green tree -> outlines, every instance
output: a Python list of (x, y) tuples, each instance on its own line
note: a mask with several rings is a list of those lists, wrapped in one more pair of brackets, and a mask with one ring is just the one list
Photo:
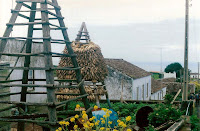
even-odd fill
[(173, 72), (177, 73), (182, 69), (183, 69), (182, 65), (180, 63), (176, 62), (170, 64), (165, 68), (165, 72), (168, 73), (175, 73)]

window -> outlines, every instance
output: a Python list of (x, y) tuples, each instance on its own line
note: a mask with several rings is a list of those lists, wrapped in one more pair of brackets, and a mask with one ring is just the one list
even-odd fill
[(146, 92), (147, 90), (146, 95), (147, 98), (148, 96), (148, 90), (149, 86), (148, 88), (148, 82), (147, 85)]
[(144, 85), (142, 85), (142, 98), (144, 101)]
[(137, 92), (136, 90), (137, 96), (137, 100), (139, 100), (139, 87), (136, 88)]

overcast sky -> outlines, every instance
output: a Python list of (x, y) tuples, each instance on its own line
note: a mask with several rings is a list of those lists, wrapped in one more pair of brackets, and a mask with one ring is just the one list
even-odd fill
[[(147, 70), (160, 70), (160, 48), (162, 48), (163, 63), (163, 67), (171, 62), (177, 61), (183, 63), (184, 35), (185, 0), (58, 0), (62, 13), (65, 18), (65, 23), (69, 29), (68, 31), (70, 39), (74, 40), (82, 22), (85, 21), (92, 40), (101, 47), (104, 57), (111, 58), (122, 58), (128, 61), (139, 65)], [(200, 32), (200, 0), (192, 0), (190, 3), (190, 38), (189, 59), (190, 65), (193, 70), (197, 70), (192, 65), (198, 61), (200, 61), (199, 53), (200, 45), (200, 38), (199, 40)], [(5, 28), (5, 24), (9, 21), (10, 15), (10, 10), (12, 7), (12, 0), (0, 0), (0, 36), (2, 36)], [(13, 28), (18, 31), (12, 35), (24, 35), (24, 28)], [(56, 46), (54, 49), (59, 52), (63, 51), (64, 46)], [(54, 34), (55, 37), (60, 37), (59, 33)], [(24, 20), (18, 19), (22, 22)]]

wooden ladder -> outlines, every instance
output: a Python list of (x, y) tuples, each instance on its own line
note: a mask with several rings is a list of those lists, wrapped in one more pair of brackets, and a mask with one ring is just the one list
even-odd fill
[[(77, 62), (76, 57), (72, 48), (63, 19), (65, 18), (61, 14), (61, 9), (56, 0), (16, 0), (17, 3), (15, 9), (11, 11), (12, 15), (5, 31), (3, 37), (0, 37), (0, 61), (3, 55), (13, 57), (17, 57), (17, 61), (15, 62), (14, 66), (10, 67), (0, 67), (0, 69), (7, 69), (11, 70), (9, 74), (5, 80), (0, 82), (0, 88), (4, 88), (21, 87), (21, 92), (11, 93), (0, 93), (0, 99), (5, 96), (16, 95), (21, 95), (20, 101), (0, 101), (0, 103), (7, 104), (11, 104), (11, 106), (5, 108), (0, 110), (1, 112), (17, 107), (22, 109), (25, 111), (26, 106), (48, 106), (48, 114), (41, 113), (27, 114), (20, 114), (16, 116), (8, 116), (0, 117), (0, 121), (9, 122), (18, 122), (18, 130), (23, 131), (25, 123), (35, 123), (39, 125), (48, 127), (54, 130), (58, 127), (58, 122), (57, 117), (58, 111), (55, 110), (59, 107), (64, 106), (70, 102), (81, 98), (84, 104), (87, 111), (91, 113), (89, 103), (86, 92), (84, 88), (84, 81), (81, 76), (80, 68)], [(66, 95), (75, 95), (78, 96), (74, 99), (58, 102), (57, 103), (56, 96), (60, 94), (55, 92), (57, 88), (77, 88), (80, 90), (80, 94), (63, 94)], [(9, 39), (21, 40), (25, 40), (25, 44), (19, 53), (5, 53), (4, 50)], [(76, 73), (76, 80), (54, 80), (54, 70), (74, 70)], [(52, 57), (70, 57), (73, 63), (73, 67), (54, 67), (53, 64)], [(10, 37), (12, 30), (14, 26), (28, 26), (28, 32), (27, 37)], [(47, 103), (41, 103), (27, 102), (27, 94), (47, 94)], [(44, 70), (46, 75), (46, 79), (28, 79), (29, 70)], [(56, 53), (51, 51), (51, 44), (65, 44), (68, 50), (69, 54)], [(37, 56), (44, 57), (45, 67), (30, 67), (31, 61), (31, 57), (35, 57)], [(23, 70), (23, 74), (22, 79), (8, 80), (13, 70)], [(50, 30), (61, 30), (64, 40), (58, 39), (52, 39), (50, 35)], [(37, 53), (32, 53), (32, 44), (39, 43), (43, 44), (43, 52)], [(28, 92), (26, 88), (31, 87), (37, 88), (46, 87), (48, 92)], [(72, 81), (78, 84), (75, 86), (68, 86), (56, 85), (54, 81), (72, 82)], [(33, 37), (33, 32), (36, 30), (41, 30), (43, 33), (43, 37), (39, 38)], [(16, 63), (21, 57), (25, 58), (23, 67), (16, 67)], [(18, 16), (28, 20), (30, 22), (24, 23), (15, 23)], [(40, 84), (29, 84), (29, 81), (46, 81), (46, 85)], [(40, 121), (34, 119), (40, 117), (47, 117), (49, 121)], [(60, 25), (56, 25), (49, 22), (52, 20), (58, 20), (59, 24)], [(41, 18), (36, 18), (36, 13), (41, 12)], [(12, 82), (16, 82), (21, 80), (22, 84), (12, 84)], [(34, 25), (40, 25), (42, 28), (35, 28)], [(23, 14), (23, 12), (29, 12), (30, 16)], [(28, 9), (26, 10), (21, 10), (22, 6)], [(26, 53), (22, 53), (24, 48)], [(40, 8), (36, 7), (40, 4)], [(55, 10), (55, 13), (51, 12)], [(39, 39), (42, 42), (38, 42)]]
[(79, 31), (75, 40), (76, 42), (80, 42), (84, 40), (85, 40), (85, 43), (81, 43), (84, 44), (89, 44), (90, 40), (91, 42), (90, 38), (89, 33), (86, 26), (85, 22), (83, 22)]

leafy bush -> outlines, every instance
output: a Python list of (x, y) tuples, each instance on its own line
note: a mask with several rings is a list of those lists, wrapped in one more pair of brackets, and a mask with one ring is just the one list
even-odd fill
[(166, 122), (170, 120), (175, 121), (179, 119), (183, 113), (178, 109), (176, 109), (170, 105), (158, 104), (160, 105), (156, 105), (155, 109), (154, 107), (154, 112), (150, 114), (148, 119), (149, 119), (150, 124), (154, 126), (155, 127), (157, 127)]
[(199, 125), (200, 120), (197, 116), (197, 112), (195, 110), (195, 113), (190, 117), (191, 127), (193, 131), (199, 131), (200, 129), (200, 123)]

